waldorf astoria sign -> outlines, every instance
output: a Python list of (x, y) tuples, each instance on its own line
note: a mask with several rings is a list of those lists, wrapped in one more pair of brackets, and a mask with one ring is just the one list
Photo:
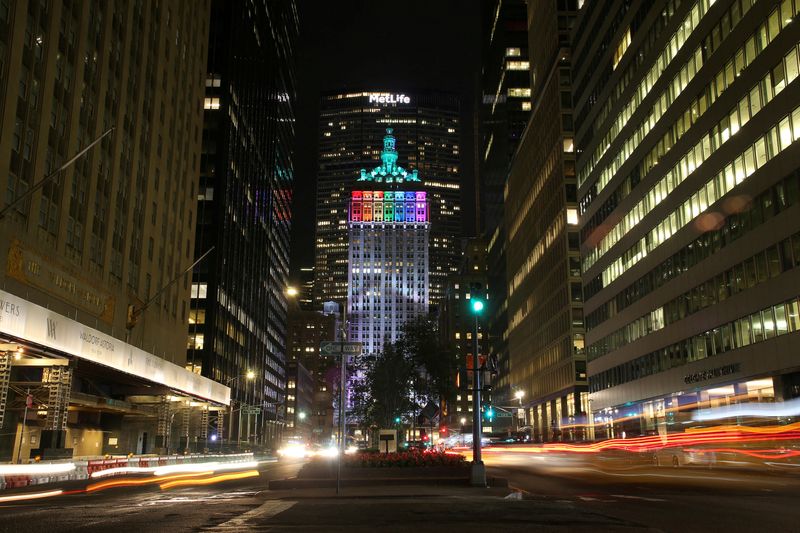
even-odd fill
[(226, 405), (230, 404), (230, 389), (222, 385), (104, 333), (7, 292), (0, 290), (0, 332), (33, 343), (49, 347), (60, 352), (164, 385), (178, 391)]
[(109, 323), (113, 322), (114, 304), (114, 299), (108, 294), (95, 288), (90, 282), (83, 280), (78, 276), (68, 272), (54, 260), (31, 250), (25, 249), (19, 241), (15, 240), (10, 244), (6, 270), (8, 276), (26, 284), (42, 290)]

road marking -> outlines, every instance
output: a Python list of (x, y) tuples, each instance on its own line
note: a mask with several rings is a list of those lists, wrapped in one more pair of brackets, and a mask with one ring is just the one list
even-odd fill
[(515, 491), (505, 496), (504, 499), (509, 500), (522, 500), (522, 494), (521, 492), (517, 492)]
[(293, 507), (297, 502), (293, 501), (273, 500), (269, 500), (259, 507), (212, 528), (213, 531), (223, 531), (227, 530), (240, 531), (250, 529), (249, 521), (255, 519), (260, 519), (267, 520)]
[(652, 502), (665, 502), (668, 500), (657, 498), (653, 498), (637, 496), (629, 495), (612, 495), (610, 496), (620, 498), (640, 500)]

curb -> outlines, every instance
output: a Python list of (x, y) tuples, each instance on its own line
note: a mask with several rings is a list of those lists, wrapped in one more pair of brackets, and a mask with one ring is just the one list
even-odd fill
[[(406, 485), (432, 485), (469, 486), (470, 482), (469, 478), (458, 477), (452, 478), (387, 478), (355, 479), (340, 479), (340, 487), (360, 487)], [(270, 480), (268, 486), (269, 490), (335, 488), (337, 484), (336, 479), (308, 479), (290, 478), (281, 480)], [(487, 477), (487, 486), (497, 488), (508, 488), (508, 482), (507, 478)]]

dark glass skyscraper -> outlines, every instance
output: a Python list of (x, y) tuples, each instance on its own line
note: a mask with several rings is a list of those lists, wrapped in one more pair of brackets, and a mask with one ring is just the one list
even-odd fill
[(261, 442), (273, 440), (279, 430), (284, 387), (286, 299), (293, 157), (295, 83), (294, 52), (299, 27), (294, 1), (212, 2), (211, 30), (207, 74), (197, 233), (197, 257), (214, 247), (212, 254), (197, 266), (193, 280), (187, 364), (196, 371), (231, 386), (235, 409), (261, 408), (259, 414), (230, 417), (235, 425), (241, 419), (248, 429), (235, 428), (222, 436)]
[(315, 303), (319, 308), (324, 301), (344, 302), (347, 294), (348, 264), (348, 203), (351, 191), (358, 188), (357, 178), (362, 169), (371, 169), (380, 156), (387, 127), (394, 128), (398, 151), (403, 153), (408, 166), (415, 168), (423, 178), (424, 186), (430, 206), (430, 302), (435, 304), (443, 294), (447, 276), (457, 271), (460, 259), (459, 238), (462, 232), (461, 212), (459, 100), (456, 95), (447, 93), (419, 92), (406, 94), (354, 91), (329, 93), (323, 96), (320, 117), (319, 170), (317, 177), (317, 211), (315, 283)]
[(522, 0), (495, 0), (483, 3), (482, 91), (480, 111), (480, 136), (481, 144), (479, 148), (480, 168), (479, 191), (482, 228), (489, 235), (502, 223), (504, 202), (504, 189), (511, 161), (528, 120), (531, 110), (530, 63), (528, 59), (528, 36), (526, 2)]
[(500, 362), (501, 371), (493, 384), (495, 397), (510, 399), (509, 367), (506, 331), (508, 325), (506, 295), (507, 291), (505, 226), (503, 219), (505, 187), (512, 160), (531, 112), (530, 65), (528, 58), (528, 35), (526, 2), (522, 0), (495, 0), (482, 3), (482, 45), (481, 94), (479, 137), (479, 205), (481, 229), (487, 244), (487, 279), (491, 299), (487, 301), (486, 317), (489, 335), (485, 346), (488, 352), (497, 355)]

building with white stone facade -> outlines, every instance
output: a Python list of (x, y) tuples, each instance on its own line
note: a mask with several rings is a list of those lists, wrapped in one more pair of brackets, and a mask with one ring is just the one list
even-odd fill
[(400, 190), (409, 181), (418, 182), (416, 171), (408, 172), (396, 165), (397, 155), (392, 131), (388, 128), (381, 157), (382, 165), (369, 172), (362, 171), (360, 181), (381, 190), (355, 190), (351, 192), (348, 215), (349, 242), (348, 251), (348, 332), (350, 341), (363, 343), (363, 354), (368, 355), (382, 352), (384, 343), (395, 341), (405, 322), (427, 313), (429, 302), (429, 243), (430, 219), (426, 191)]

